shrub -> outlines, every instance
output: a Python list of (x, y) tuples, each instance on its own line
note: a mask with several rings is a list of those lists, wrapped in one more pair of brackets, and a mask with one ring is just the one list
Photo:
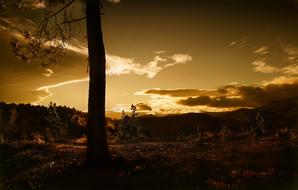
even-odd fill
[(50, 128), (46, 128), (45, 131), (45, 137), (50, 141), (54, 140), (53, 139), (53, 137), (56, 139), (62, 139), (66, 137), (68, 133), (67, 127), (64, 122), (62, 122), (60, 115), (57, 109), (57, 107), (55, 103), (50, 102), (48, 109), (48, 116), (46, 116), (46, 119), (49, 123)]
[(259, 137), (265, 134), (266, 130), (265, 132), (264, 123), (264, 118), (258, 111), (255, 118), (255, 126), (252, 132), (252, 139), (256, 139), (254, 138)]
[(114, 129), (114, 134), (119, 142), (132, 142), (141, 139), (145, 137), (145, 134), (141, 127), (138, 125), (137, 118), (138, 115), (136, 106), (132, 105), (131, 106), (131, 112), (129, 117), (123, 110), (121, 119), (117, 126)]

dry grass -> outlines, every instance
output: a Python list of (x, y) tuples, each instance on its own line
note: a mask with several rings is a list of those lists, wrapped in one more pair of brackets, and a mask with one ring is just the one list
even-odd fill
[(110, 149), (114, 159), (120, 161), (113, 166), (95, 169), (86, 168), (84, 165), (85, 147), (69, 144), (43, 145), (30, 144), (24, 145), (17, 145), (1, 144), (1, 189), (116, 189), (269, 189), (298, 189), (298, 139), (286, 139), (268, 138), (255, 141), (221, 143), (216, 141), (207, 143), (155, 142), (134, 143), (122, 145), (110, 145)]

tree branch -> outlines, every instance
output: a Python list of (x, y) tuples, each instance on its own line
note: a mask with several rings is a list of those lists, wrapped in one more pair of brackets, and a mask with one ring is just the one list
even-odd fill
[(45, 19), (49, 19), (57, 15), (67, 8), (77, 0), (73, 0), (68, 3), (66, 5), (56, 12)]
[(79, 18), (67, 21), (62, 22), (61, 24), (71, 24), (77, 22), (79, 22), (87, 18), (86, 17), (86, 16)]

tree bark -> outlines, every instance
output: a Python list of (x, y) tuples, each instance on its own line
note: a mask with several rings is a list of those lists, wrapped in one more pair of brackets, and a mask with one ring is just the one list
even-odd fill
[(88, 165), (101, 165), (111, 161), (110, 154), (107, 145), (105, 126), (105, 96), (106, 72), (105, 74), (106, 66), (105, 51), (102, 32), (101, 27), (101, 15), (100, 4), (99, 0), (86, 0), (86, 8), (87, 30), (88, 45), (89, 63), (89, 74), (90, 78), (89, 87), (88, 112), (87, 131), (87, 161), (86, 159)]

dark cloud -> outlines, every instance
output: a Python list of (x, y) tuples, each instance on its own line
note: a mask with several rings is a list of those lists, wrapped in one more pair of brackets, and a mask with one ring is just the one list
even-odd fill
[(140, 103), (136, 104), (138, 110), (141, 111), (152, 111), (152, 108), (148, 105), (143, 103)]
[(191, 106), (206, 105), (212, 107), (249, 107), (246, 102), (242, 99), (238, 98), (227, 98), (226, 96), (222, 96), (213, 98), (211, 98), (207, 96), (201, 96), (193, 98), (192, 97), (185, 99), (179, 100), (177, 103), (182, 105)]
[(201, 105), (207, 105), (213, 100), (208, 96), (197, 96), (199, 97), (192, 98), (192, 97), (185, 99), (179, 100), (178, 103), (184, 105), (192, 106)]
[[(214, 107), (257, 107), (265, 104), (271, 101), (276, 100), (294, 97), (298, 95), (298, 82), (293, 84), (270, 84), (264, 87), (256, 86), (236, 86), (230, 85), (223, 88), (218, 89), (218, 94), (222, 93), (226, 95), (211, 97), (213, 96), (203, 96), (191, 97), (184, 99), (179, 100), (177, 103), (182, 105), (189, 106), (195, 106), (204, 105)], [(231, 97), (231, 91), (235, 92)]]
[(268, 85), (264, 88), (259, 87), (247, 86), (242, 86), (237, 89), (239, 89), (239, 93), (248, 104), (255, 107), (269, 102), (273, 100), (289, 98), (291, 97), (298, 96), (298, 83), (294, 83), (296, 84), (284, 84), (276, 85), (272, 84)]
[(226, 96), (220, 96), (212, 98), (208, 96), (201, 96), (193, 98), (192, 97), (178, 101), (178, 104), (189, 106), (206, 105), (213, 107), (257, 107), (267, 103), (273, 100), (288, 98), (298, 96), (298, 84), (292, 84), (274, 85), (272, 84), (265, 87), (245, 86), (229, 86), (218, 90), (222, 92), (228, 93), (228, 88), (229, 90), (232, 88), (237, 91), (237, 96), (240, 96), (240, 98), (230, 98)]

